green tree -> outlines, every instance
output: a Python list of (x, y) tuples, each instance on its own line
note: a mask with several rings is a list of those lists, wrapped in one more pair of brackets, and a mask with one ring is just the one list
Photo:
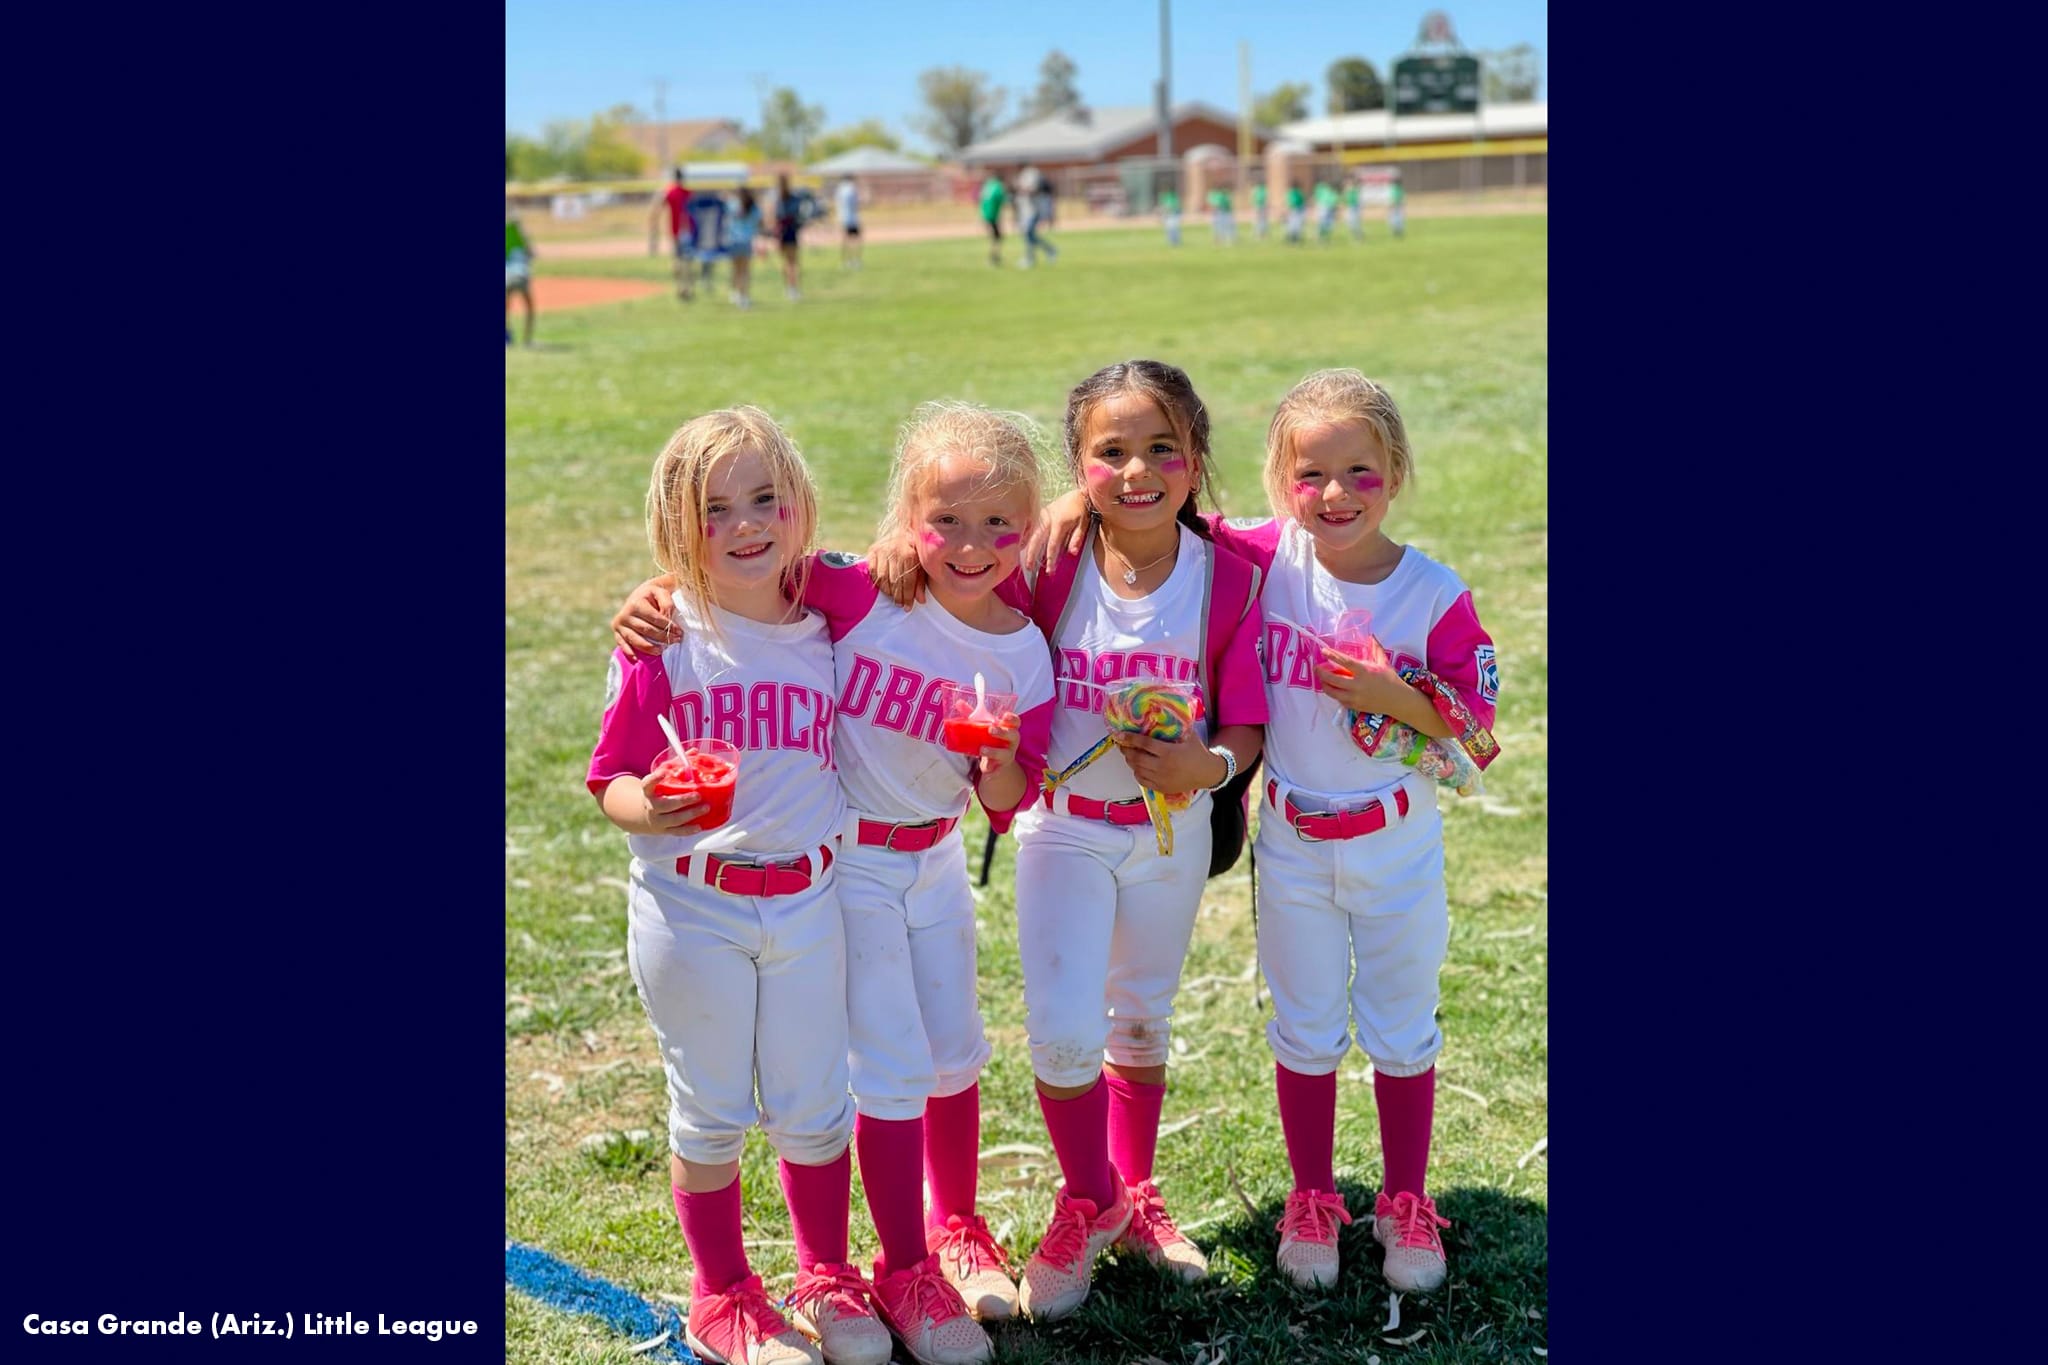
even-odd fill
[(1330, 112), (1338, 113), (1385, 108), (1385, 91), (1376, 70), (1368, 60), (1348, 56), (1333, 63), (1327, 73)]
[(818, 137), (811, 150), (811, 160), (824, 160), (858, 147), (871, 146), (890, 151), (901, 151), (901, 143), (878, 118), (869, 118), (857, 124), (827, 131)]
[(822, 106), (805, 105), (793, 88), (781, 87), (771, 92), (763, 112), (763, 124), (754, 140), (766, 158), (772, 160), (804, 160), (810, 144), (824, 126), (825, 112)]
[(1539, 66), (1535, 50), (1529, 43), (1521, 43), (1505, 49), (1479, 53), (1482, 75), (1482, 98), (1485, 103), (1534, 101), (1538, 96), (1539, 82)]
[(645, 172), (645, 155), (625, 137), (624, 127), (641, 120), (631, 105), (619, 105), (592, 118), (582, 146), (582, 163), (578, 178), (591, 179), (633, 178)]
[(1275, 128), (1282, 124), (1308, 117), (1308, 100), (1313, 88), (1307, 83), (1283, 83), (1270, 92), (1258, 97), (1254, 105), (1253, 118), (1256, 123), (1267, 128)]
[(913, 127), (930, 138), (944, 154), (953, 155), (989, 136), (995, 126), (1007, 98), (1007, 91), (989, 85), (987, 75), (958, 66), (928, 69), (919, 76), (920, 92), (929, 112), (913, 121)]
[(1021, 120), (1030, 120), (1083, 108), (1082, 100), (1075, 83), (1078, 68), (1074, 62), (1057, 49), (1048, 53), (1041, 63), (1038, 86), (1021, 111)]

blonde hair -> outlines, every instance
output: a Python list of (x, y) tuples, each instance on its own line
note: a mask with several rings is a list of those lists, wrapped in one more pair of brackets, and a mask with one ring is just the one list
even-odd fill
[(910, 528), (915, 502), (928, 489), (938, 461), (948, 456), (962, 456), (979, 463), (987, 470), (983, 491), (1018, 489), (1028, 497), (1029, 519), (1037, 518), (1046, 479), (1042, 449), (1048, 442), (1036, 423), (1021, 413), (996, 411), (964, 401), (942, 400), (921, 404), (900, 430), (878, 538), (887, 539)]
[(673, 434), (655, 460), (646, 499), (647, 536), (656, 566), (674, 578), (676, 594), (717, 634), (703, 532), (708, 518), (708, 478), (713, 467), (724, 457), (752, 448), (766, 460), (779, 508), (787, 514), (781, 539), (785, 562), (784, 591), (794, 601), (802, 598), (817, 521), (817, 496), (811, 475), (795, 443), (767, 413), (756, 407), (743, 405), (708, 413), (685, 424)]
[(1297, 517), (1292, 494), (1296, 436), (1302, 429), (1348, 422), (1362, 423), (1373, 431), (1388, 456), (1391, 493), (1406, 485), (1413, 474), (1412, 453), (1404, 423), (1394, 399), (1384, 387), (1354, 368), (1333, 368), (1313, 372), (1294, 386), (1280, 403), (1269, 425), (1264, 483), (1273, 514), (1286, 521)]

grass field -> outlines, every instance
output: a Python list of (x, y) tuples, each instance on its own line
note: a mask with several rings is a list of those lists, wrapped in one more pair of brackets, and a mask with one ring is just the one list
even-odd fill
[[(756, 269), (756, 310), (665, 297), (541, 316), (538, 350), (508, 352), (506, 365), (507, 1233), (651, 1298), (686, 1295), (690, 1269), (668, 1196), (662, 1075), (625, 966), (624, 841), (581, 786), (600, 713), (610, 610), (649, 569), (640, 504), (653, 454), (687, 417), (737, 400), (762, 404), (796, 436), (820, 481), (826, 546), (864, 549), (875, 521), (895, 427), (918, 400), (951, 395), (1026, 412), (1054, 430), (1069, 386), (1105, 362), (1144, 355), (1182, 365), (1209, 405), (1225, 510), (1258, 514), (1263, 429), (1279, 396), (1309, 369), (1352, 364), (1387, 383), (1403, 405), (1420, 477), (1397, 503), (1387, 528), (1460, 571), (1499, 647), (1503, 685), (1497, 732), (1504, 748), (1481, 799), (1445, 798), (1451, 932), (1431, 1186), (1446, 1217), (1451, 1282), (1431, 1299), (1402, 1302), (1396, 1329), (1366, 1216), (1344, 1232), (1342, 1281), (1326, 1295), (1293, 1291), (1271, 1265), (1289, 1173), (1276, 1115), (1244, 867), (1210, 885), (1183, 981), (1157, 1174), (1173, 1210), (1213, 1260), (1206, 1286), (1172, 1285), (1142, 1264), (1104, 1262), (1092, 1298), (1072, 1320), (995, 1332), (1001, 1361), (1193, 1364), (1532, 1360), (1547, 1344), (1547, 1156), (1528, 1156), (1547, 1130), (1546, 218), (1532, 215), (1412, 223), (1408, 240), (1290, 249), (1272, 242), (1219, 251), (1191, 221), (1187, 245), (1170, 253), (1156, 231), (1078, 233), (1049, 270), (990, 269), (978, 241), (869, 247), (865, 272), (841, 273), (834, 248), (809, 252), (804, 300), (787, 304), (773, 270)], [(983, 1013), (995, 1051), (983, 1087), (982, 1209), (1019, 1262), (1042, 1232), (1058, 1176), (1032, 1095), (1005, 840), (980, 908)], [(507, 1290), (508, 1361), (627, 1360), (626, 1341)], [(1368, 1210), (1381, 1170), (1368, 1069), (1355, 1051), (1340, 1073), (1337, 1174), (1353, 1210)], [(753, 1135), (743, 1167), (750, 1256), (774, 1292), (787, 1289), (795, 1270), (770, 1149)], [(558, 272), (665, 279), (667, 262), (631, 259), (561, 263)], [(876, 1244), (855, 1180), (854, 1254), (869, 1262)]]

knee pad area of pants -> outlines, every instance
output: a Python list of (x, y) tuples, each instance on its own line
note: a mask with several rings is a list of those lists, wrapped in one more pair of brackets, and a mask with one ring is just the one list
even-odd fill
[(1277, 1018), (1268, 1022), (1266, 1033), (1269, 1045), (1277, 1061), (1300, 1074), (1315, 1075), (1335, 1071), (1348, 1055), (1352, 1040), (1344, 1020), (1339, 1019), (1334, 1029), (1319, 1036), (1298, 1026), (1285, 1028)]
[(700, 1165), (712, 1166), (740, 1160), (744, 1150), (745, 1132), (687, 1132), (672, 1123), (669, 1135), (670, 1150), (679, 1158)]
[(1382, 1057), (1375, 1055), (1360, 1039), (1360, 1050), (1366, 1054), (1375, 1072), (1394, 1078), (1404, 1078), (1422, 1074), (1435, 1065), (1443, 1044), (1442, 1033), (1436, 1032), (1426, 1045), (1408, 1051), (1399, 1057)]
[(1034, 1076), (1048, 1085), (1066, 1087), (1085, 1085), (1100, 1074), (1104, 1058), (1103, 1043), (1099, 1040), (1056, 1039), (1048, 1042), (1031, 1044)]
[(1122, 1066), (1154, 1066), (1166, 1064), (1169, 1060), (1171, 1036), (1171, 1020), (1167, 1018), (1113, 1018), (1108, 1048), (1109, 1059)]
[(765, 1129), (765, 1134), (777, 1155), (797, 1165), (819, 1165), (835, 1160), (851, 1141), (854, 1127), (855, 1107), (849, 1095), (834, 1122), (801, 1132), (780, 1131), (772, 1128)]

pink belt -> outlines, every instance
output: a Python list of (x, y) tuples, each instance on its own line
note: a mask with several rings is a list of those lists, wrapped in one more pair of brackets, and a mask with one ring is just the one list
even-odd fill
[(864, 846), (876, 846), (903, 852), (919, 852), (928, 850), (941, 842), (957, 827), (960, 820), (956, 817), (912, 823), (889, 823), (864, 819), (859, 820), (858, 843)]
[(1143, 797), (1126, 799), (1107, 803), (1068, 793), (1064, 798), (1065, 813), (1082, 818), (1103, 821), (1112, 825), (1127, 826), (1148, 823), (1150, 819)]
[[(815, 877), (821, 877), (832, 864), (833, 854), (829, 847), (820, 846), (815, 864), (811, 854), (778, 864), (724, 859), (716, 855), (706, 855), (705, 883), (723, 893), (734, 896), (773, 897), (800, 893), (811, 889)], [(690, 872), (693, 858), (686, 856), (676, 860), (676, 872), (687, 877)]]
[[(1298, 837), (1307, 842), (1341, 841), (1374, 833), (1386, 827), (1388, 818), (1382, 800), (1375, 798), (1359, 810), (1328, 813), (1300, 811), (1290, 795), (1282, 812)], [(1400, 816), (1405, 817), (1411, 807), (1405, 784), (1396, 789), (1395, 806)], [(1267, 801), (1277, 808), (1278, 783), (1270, 779), (1266, 785)]]

